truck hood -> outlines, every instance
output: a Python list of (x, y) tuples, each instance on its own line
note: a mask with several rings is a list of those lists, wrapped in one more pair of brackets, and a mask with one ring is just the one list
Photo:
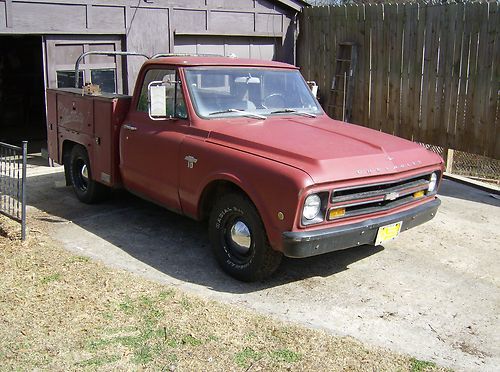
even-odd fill
[(310, 118), (294, 116), (270, 117), (265, 120), (247, 119), (212, 122), (212, 130), (209, 135), (208, 141), (264, 157), (301, 169), (310, 175), (315, 183), (332, 182), (376, 175), (391, 174), (442, 163), (441, 157), (417, 144), (407, 140), (363, 127), (334, 120), (323, 115), (316, 118)]

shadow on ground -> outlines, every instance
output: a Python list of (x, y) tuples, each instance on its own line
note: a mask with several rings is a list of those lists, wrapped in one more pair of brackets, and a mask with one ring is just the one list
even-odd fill
[(439, 195), (460, 199), (473, 202), (486, 204), (494, 206), (500, 207), (500, 200), (498, 199), (500, 195), (491, 193), (469, 186), (464, 185), (460, 183), (447, 179), (443, 179), (442, 184), (439, 190)]
[(49, 160), (45, 158), (43, 158), (39, 153), (36, 153), (32, 154), (28, 154), (27, 159), (27, 165), (30, 166), (48, 166)]
[[(315, 276), (326, 277), (348, 269), (349, 265), (383, 250), (381, 246), (364, 246), (305, 259), (293, 259), (285, 258), (276, 274), (266, 282), (254, 283), (242, 283), (231, 278), (221, 271), (212, 255), (209, 243), (206, 224), (197, 222), (169, 211), (138, 198), (124, 191), (117, 191), (109, 201), (96, 205), (86, 205), (79, 202), (70, 187), (64, 187), (64, 173), (53, 173), (28, 178), (28, 204), (51, 215), (38, 218), (61, 229), (62, 234), (75, 234), (65, 220), (71, 221), (88, 232), (88, 239), (94, 244), (103, 244), (102, 239), (119, 248), (135, 258), (161, 272), (176, 279), (208, 287), (218, 291), (232, 293), (247, 293), (277, 286)], [(81, 235), (74, 238), (81, 240)]]

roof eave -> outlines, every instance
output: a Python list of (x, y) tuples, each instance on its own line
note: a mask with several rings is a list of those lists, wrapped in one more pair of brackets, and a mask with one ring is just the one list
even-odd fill
[(275, 0), (278, 2), (288, 7), (293, 9), (298, 12), (304, 7), (309, 6), (311, 5), (305, 1), (301, 0)]

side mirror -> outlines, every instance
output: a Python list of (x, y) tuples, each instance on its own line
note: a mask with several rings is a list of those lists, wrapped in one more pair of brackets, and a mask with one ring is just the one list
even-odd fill
[(311, 91), (315, 98), (317, 98), (318, 88), (319, 88), (315, 81), (309, 81), (305, 82), (307, 83)]
[(155, 120), (163, 120), (167, 118), (167, 108), (166, 91), (166, 87), (163, 81), (153, 81), (148, 84), (148, 112), (150, 119)]

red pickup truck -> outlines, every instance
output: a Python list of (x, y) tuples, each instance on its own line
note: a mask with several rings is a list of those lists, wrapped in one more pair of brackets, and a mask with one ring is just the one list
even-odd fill
[(324, 112), (296, 67), (285, 63), (221, 57), (172, 56), (146, 60), (139, 74), (133, 96), (105, 93), (88, 96), (77, 88), (47, 89), (49, 157), (65, 167), (66, 179), (82, 202), (91, 203), (103, 200), (112, 188), (122, 188), (174, 211), (198, 220), (208, 220), (209, 237), (216, 259), (226, 272), (240, 280), (251, 281), (263, 279), (275, 271), (283, 255), (296, 258), (316, 255), (366, 244), (380, 244), (394, 238), (400, 233), (432, 219), (441, 203), (436, 194), (443, 170), (443, 161), (439, 156), (412, 142), (377, 131), (331, 119)]

